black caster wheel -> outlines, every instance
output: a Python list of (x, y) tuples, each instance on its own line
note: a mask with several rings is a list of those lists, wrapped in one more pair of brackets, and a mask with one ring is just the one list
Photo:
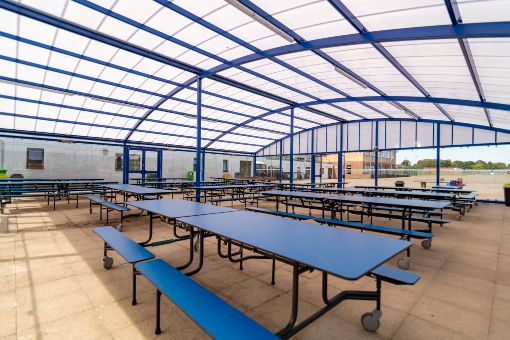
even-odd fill
[(362, 315), (361, 320), (362, 325), (365, 330), (371, 332), (376, 332), (377, 330), (380, 326), (380, 318), (382, 314), (382, 312), (378, 310), (374, 310), (373, 312), (369, 312)]
[(104, 256), (103, 259), (103, 267), (108, 270), (112, 268), (114, 262), (113, 258), (106, 256)]
[(399, 260), (398, 260), (397, 264), (399, 268), (404, 270), (408, 270), (410, 266), (410, 258), (408, 257), (406, 257)]
[(425, 249), (430, 249), (432, 245), (432, 239), (425, 239), (421, 241), (421, 246)]

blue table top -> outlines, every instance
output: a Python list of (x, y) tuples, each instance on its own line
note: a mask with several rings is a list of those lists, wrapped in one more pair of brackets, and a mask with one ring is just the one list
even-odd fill
[(312, 223), (305, 222), (274, 216), (244, 211), (239, 211), (222, 214), (207, 215), (178, 218), (179, 221), (212, 233), (218, 235), (241, 242), (276, 255), (316, 268), (348, 280), (356, 280), (404, 250), (411, 246), (411, 242), (342, 229), (331, 228)]
[(114, 184), (118, 182), (114, 181), (94, 180), (88, 181), (90, 180), (64, 180), (36, 181), (32, 181), (4, 181), (0, 182), (0, 186), (33, 186), (40, 185), (38, 186), (63, 185), (73, 185), (88, 184), (98, 186), (108, 184)]
[(237, 209), (228, 208), (219, 206), (184, 200), (176, 199), (161, 199), (159, 200), (147, 200), (126, 202), (126, 204), (151, 212), (155, 214), (174, 219), (178, 217), (215, 214), (238, 211)]
[(114, 184), (112, 185), (105, 185), (105, 187), (116, 190), (142, 195), (148, 195), (167, 194), (172, 193), (172, 191), (163, 189), (147, 187), (137, 185), (125, 184)]
[(419, 192), (407, 190), (385, 190), (379, 189), (375, 189), (345, 188), (312, 188), (311, 191), (326, 192), (347, 193), (356, 194), (378, 196), (384, 196), (407, 197), (423, 198), (438, 199), (452, 199), (456, 197), (454, 194), (448, 193), (442, 192), (444, 193), (429, 191), (421, 191)]
[(245, 189), (256, 188), (264, 188), (273, 187), (276, 185), (274, 184), (229, 184), (225, 185), (216, 185), (204, 186), (196, 187), (198, 186), (193, 186), (190, 188), (205, 190), (219, 190), (238, 189), (242, 189), (247, 188)]
[(434, 192), (438, 192), (459, 193), (463, 193), (467, 194), (475, 191), (476, 190), (464, 189), (457, 189), (454, 187), (450, 188), (443, 186), (435, 187), (437, 186), (424, 188), (420, 187), (407, 187), (385, 186), (355, 186), (355, 188), (360, 188), (372, 190), (386, 190), (409, 191), (413, 191)]
[(265, 191), (260, 193), (269, 196), (276, 196), (315, 199), (325, 201), (325, 200), (343, 202), (390, 206), (406, 208), (438, 209), (442, 209), (449, 205), (452, 202), (446, 201), (431, 201), (411, 199), (392, 198), (382, 197), (359, 196), (349, 195), (335, 195), (310, 192), (286, 191), (272, 190), (274, 191)]

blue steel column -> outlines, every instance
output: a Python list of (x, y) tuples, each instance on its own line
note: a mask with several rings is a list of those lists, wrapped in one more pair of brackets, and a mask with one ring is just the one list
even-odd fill
[(379, 130), (379, 125), (377, 121), (376, 120), (375, 139), (375, 146), (374, 165), (374, 185), (377, 186), (378, 186), (378, 176), (379, 178), (378, 169), (378, 160), (379, 150), (378, 146)]
[(199, 187), (201, 186), (202, 171), (201, 170), (202, 165), (201, 158), (202, 153), (201, 150), (201, 115), (202, 79), (198, 77), (197, 86), (197, 115), (196, 138), (196, 174), (195, 179), (196, 191), (195, 193), (197, 202), (200, 202), (200, 195), (201, 191)]
[(124, 144), (123, 155), (123, 168), (122, 166), (123, 172), (123, 184), (129, 184), (129, 147)]
[(337, 162), (338, 166), (338, 172), (337, 187), (339, 188), (343, 188), (343, 124), (340, 124), (340, 146), (338, 154), (338, 158)]
[(310, 168), (310, 183), (313, 188), (315, 187), (315, 183), (316, 177), (315, 178), (316, 166), (315, 168), (316, 159), (314, 143), (315, 142), (314, 138), (315, 136), (314, 129), (312, 129), (311, 132), (311, 150), (310, 163), (311, 161)]
[(157, 156), (157, 178), (160, 179), (163, 177), (163, 149), (158, 149)]
[(252, 177), (256, 177), (256, 162), (257, 156), (255, 155), (253, 155), (252, 162)]
[(440, 142), (441, 144), (440, 137), (440, 128), (441, 124), (438, 123), (437, 125), (436, 138), (437, 138), (436, 143), (436, 185), (439, 185), (440, 183)]
[(279, 166), (279, 183), (282, 183), (283, 171), (283, 157), (282, 159), (283, 151), (283, 139), (280, 143), (280, 149)]
[(291, 108), (290, 127), (290, 167), (289, 186), (290, 190), (293, 190), (293, 179), (294, 173), (293, 175), (294, 167), (294, 116), (294, 108)]
[(206, 156), (205, 149), (202, 153), (202, 157), (201, 162), (202, 160), (201, 171), (201, 179), (200, 177), (201, 182), (204, 182), (205, 180), (205, 154)]

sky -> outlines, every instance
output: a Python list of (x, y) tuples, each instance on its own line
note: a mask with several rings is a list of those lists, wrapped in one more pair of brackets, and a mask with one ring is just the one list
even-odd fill
[[(483, 146), (473, 147), (451, 148), (445, 148), (441, 149), (441, 159), (445, 159), (467, 161), (472, 161), (481, 160), (486, 161), (510, 163), (510, 145), (502, 145), (498, 146)], [(423, 149), (421, 150), (403, 150), (397, 152), (397, 163), (400, 164), (403, 160), (407, 159), (413, 164), (422, 159), (435, 159), (436, 155), (436, 149)]]

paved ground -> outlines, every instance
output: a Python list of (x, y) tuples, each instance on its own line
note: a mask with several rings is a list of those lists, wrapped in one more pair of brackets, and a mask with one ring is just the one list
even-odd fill
[[(82, 201), (80, 210), (61, 202), (53, 212), (42, 201), (24, 201), (10, 206), (0, 220), (0, 338), (41, 339), (154, 338), (155, 289), (140, 277), (138, 307), (130, 306), (130, 268), (116, 255), (114, 268), (108, 271), (102, 268), (102, 244), (91, 230), (91, 226), (102, 225), (96, 213), (89, 215), (87, 202)], [(358, 322), (362, 314), (375, 308), (373, 302), (348, 301), (340, 305), (294, 337), (298, 339), (348, 339), (371, 338), (414, 339), (507, 339), (510, 332), (510, 209), (500, 205), (481, 205), (476, 207), (460, 222), (455, 220), (443, 228), (436, 228), (432, 250), (423, 250), (417, 242), (413, 249), (414, 257), (411, 269), (422, 276), (422, 280), (413, 287), (400, 287), (383, 284), (383, 314), (381, 327), (376, 334), (366, 333)], [(209, 238), (206, 243), (207, 254), (203, 271), (193, 278), (274, 332), (286, 324), (290, 306), (290, 267), (278, 264), (276, 286), (270, 286), (270, 262), (259, 260), (246, 262), (243, 272), (237, 266), (217, 257), (213, 240)], [(179, 339), (206, 338), (205, 334), (170, 302), (164, 298), (162, 306), (162, 334), (158, 339)], [(320, 273), (312, 272), (301, 277), (300, 318), (321, 306)], [(185, 243), (152, 249), (156, 254), (172, 264), (177, 265), (184, 262), (188, 249)], [(147, 217), (130, 217), (125, 224), (125, 233), (137, 240), (145, 239)], [(330, 282), (330, 290), (374, 287), (374, 279), (367, 278), (355, 283), (335, 279)], [(156, 237), (167, 237), (169, 230), (167, 224), (156, 222)], [(378, 220), (378, 224), (399, 223)]]

